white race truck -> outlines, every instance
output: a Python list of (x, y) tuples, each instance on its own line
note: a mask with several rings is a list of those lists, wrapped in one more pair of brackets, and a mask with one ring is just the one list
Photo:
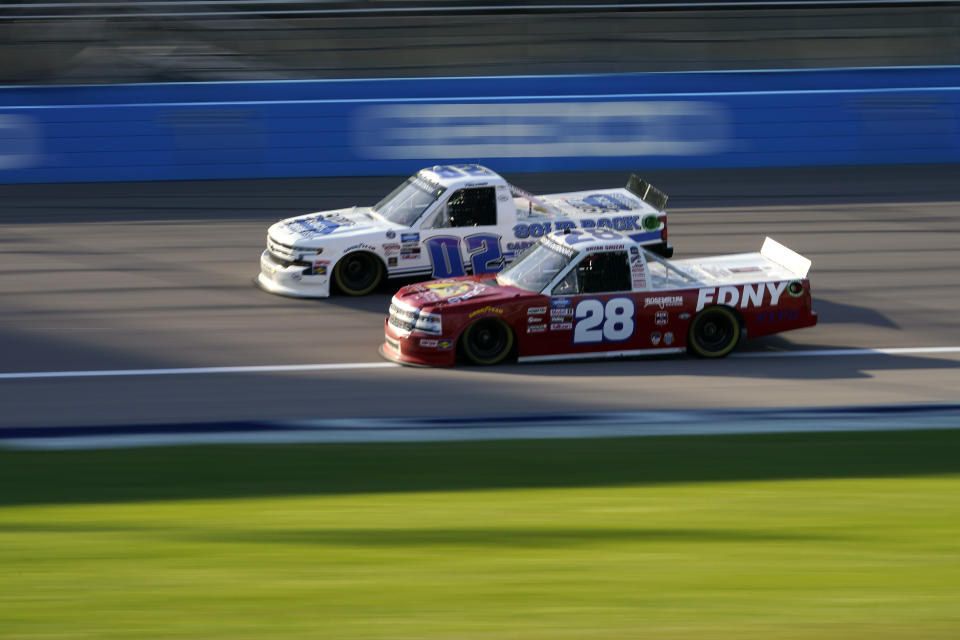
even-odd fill
[(633, 174), (626, 187), (535, 196), (508, 184), (500, 175), (480, 165), (455, 165), (426, 168), (413, 175), (373, 207), (356, 207), (308, 214), (279, 221), (269, 228), (257, 283), (271, 293), (302, 297), (328, 297), (332, 281), (341, 293), (360, 296), (371, 292), (386, 278), (421, 276), (437, 279), (476, 273), (496, 273), (541, 237), (556, 230), (608, 228), (624, 233), (664, 257), (672, 256), (672, 248), (667, 242), (666, 195)]

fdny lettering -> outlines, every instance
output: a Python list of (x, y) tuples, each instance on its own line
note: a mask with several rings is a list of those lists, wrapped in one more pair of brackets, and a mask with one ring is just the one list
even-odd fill
[(787, 286), (788, 282), (768, 283), (770, 282), (753, 285), (729, 286), (703, 288), (699, 290), (696, 311), (700, 311), (706, 306), (713, 303), (735, 307), (739, 304), (740, 308), (748, 308), (752, 306), (761, 306), (765, 293), (770, 295), (769, 305), (776, 305)]

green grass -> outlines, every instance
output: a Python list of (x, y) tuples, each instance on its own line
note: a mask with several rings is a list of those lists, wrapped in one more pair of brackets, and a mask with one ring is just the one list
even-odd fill
[(369, 638), (517, 639), (630, 638), (960, 638), (960, 431), (926, 432), (384, 445), (209, 447), (82, 452), (0, 452), (0, 639)]

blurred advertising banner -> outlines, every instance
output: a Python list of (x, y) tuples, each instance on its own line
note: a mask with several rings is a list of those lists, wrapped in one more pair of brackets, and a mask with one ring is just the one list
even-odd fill
[(472, 156), (490, 158), (673, 156), (696, 156), (718, 153), (724, 149), (728, 135), (723, 106), (708, 102), (661, 101), (619, 102), (559, 102), (384, 105), (359, 109), (355, 119), (356, 151), (369, 158), (418, 159)]
[(0, 183), (216, 179), (409, 174), (430, 165), (478, 161), (502, 172), (895, 164), (960, 162), (960, 67), (901, 68), (388, 79), (173, 83), (85, 86), (0, 87)]
[(40, 133), (35, 119), (25, 115), (0, 113), (0, 170), (21, 169), (36, 166), (42, 162), (40, 138)]

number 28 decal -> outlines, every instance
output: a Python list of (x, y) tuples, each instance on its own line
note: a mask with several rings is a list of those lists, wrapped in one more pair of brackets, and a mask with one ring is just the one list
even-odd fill
[(632, 299), (625, 297), (610, 298), (605, 304), (599, 299), (588, 299), (580, 301), (576, 306), (575, 315), (576, 324), (573, 339), (573, 344), (593, 344), (605, 341), (612, 342), (620, 342), (630, 338), (633, 334), (635, 326), (634, 317), (635, 305)]

